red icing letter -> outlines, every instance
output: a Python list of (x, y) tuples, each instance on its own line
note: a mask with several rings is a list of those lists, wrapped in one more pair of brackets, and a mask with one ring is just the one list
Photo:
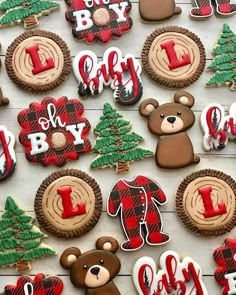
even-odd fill
[(70, 194), (71, 194), (72, 190), (71, 186), (64, 186), (57, 189), (57, 193), (62, 196), (62, 202), (64, 210), (62, 213), (62, 218), (64, 219), (76, 216), (85, 214), (86, 212), (85, 204), (83, 203), (79, 204), (76, 209), (73, 209), (73, 206)]
[(35, 46), (29, 47), (25, 49), (26, 53), (30, 54), (31, 59), (33, 64), (33, 69), (32, 71), (33, 75), (36, 75), (47, 70), (54, 68), (55, 66), (53, 59), (51, 58), (46, 59), (44, 66), (43, 64), (42, 64), (38, 53), (39, 49), (39, 46), (37, 45), (33, 45)]
[(170, 70), (174, 70), (175, 69), (186, 65), (191, 64), (190, 56), (187, 53), (182, 55), (181, 58), (181, 60), (178, 59), (175, 49), (174, 50), (175, 42), (173, 41), (168, 41), (168, 42), (161, 44), (161, 48), (165, 50), (169, 60), (169, 68)]
[(212, 200), (211, 198), (211, 194), (210, 194), (212, 190), (211, 186), (207, 186), (205, 187), (199, 188), (198, 191), (202, 197), (205, 210), (205, 211), (203, 214), (205, 218), (213, 217), (227, 213), (226, 207), (224, 203), (218, 204), (218, 208), (216, 210), (213, 206)]

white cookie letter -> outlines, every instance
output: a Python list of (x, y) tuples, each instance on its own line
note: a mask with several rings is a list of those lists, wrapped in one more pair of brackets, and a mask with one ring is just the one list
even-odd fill
[(76, 20), (77, 24), (76, 31), (83, 31), (83, 30), (91, 28), (93, 25), (93, 21), (91, 19), (91, 13), (87, 10), (82, 10), (80, 11), (74, 11), (72, 15), (76, 17)]
[(124, 15), (125, 10), (128, 5), (128, 3), (126, 2), (121, 2), (120, 4), (116, 3), (118, 4), (113, 4), (109, 5), (109, 9), (111, 9), (116, 13), (118, 17), (117, 22), (125, 22), (127, 18)]
[(77, 123), (79, 124), (75, 124), (66, 126), (66, 130), (70, 132), (71, 132), (75, 139), (74, 144), (74, 145), (83, 144), (84, 142), (84, 141), (81, 137), (83, 130), (84, 126), (85, 128), (85, 123)]
[(229, 280), (228, 281), (229, 290), (227, 294), (229, 295), (233, 295), (236, 294), (236, 273), (230, 273), (225, 275), (225, 279)]
[(46, 134), (38, 132), (38, 133), (29, 134), (28, 137), (28, 138), (31, 142), (31, 148), (32, 148), (30, 153), (31, 155), (35, 155), (40, 153), (45, 152), (48, 150), (49, 146), (47, 142), (46, 143), (46, 138), (47, 138)]

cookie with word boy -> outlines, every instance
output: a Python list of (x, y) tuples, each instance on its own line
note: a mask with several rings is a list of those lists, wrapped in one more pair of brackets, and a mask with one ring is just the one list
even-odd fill
[(77, 99), (69, 99), (64, 96), (57, 100), (51, 97), (44, 98), (41, 103), (30, 103), (29, 108), (21, 111), (18, 115), (18, 121), (22, 129), (19, 135), (19, 141), (25, 148), (25, 154), (28, 161), (35, 163), (41, 162), (45, 167), (52, 163), (60, 167), (66, 164), (67, 160), (77, 160), (80, 153), (86, 153), (90, 151), (91, 145), (87, 135), (90, 129), (90, 124), (88, 120), (82, 116), (84, 109), (82, 103)]
[(183, 88), (195, 82), (201, 75), (204, 69), (206, 59), (204, 46), (198, 36), (184, 28), (176, 26), (166, 26), (156, 30), (149, 35), (146, 40), (143, 48), (141, 58), (144, 70), (150, 79), (162, 86), (168, 88)]
[(79, 237), (83, 235), (93, 228), (99, 220), (102, 210), (102, 198), (99, 186), (95, 180), (87, 174), (79, 170), (73, 169), (68, 169), (52, 173), (42, 183), (38, 189), (35, 200), (34, 207), (37, 219), (39, 223), (45, 230), (58, 237), (69, 239)]
[(33, 93), (39, 93), (49, 91), (54, 89), (64, 82), (71, 70), (71, 61), (70, 52), (65, 42), (57, 35), (51, 32), (40, 30), (35, 30), (24, 33), (16, 38), (8, 48), (6, 53), (5, 64), (9, 78), (19, 87)]
[(95, 41), (99, 41), (103, 43), (106, 43), (110, 41), (112, 37), (115, 38), (120, 38), (123, 34), (131, 29), (132, 25), (132, 20), (129, 15), (132, 6), (130, 0), (65, 0), (69, 7), (65, 14), (67, 21), (72, 24), (72, 32), (74, 37), (78, 40), (84, 40), (88, 43), (94, 43)]
[(209, 169), (205, 169), (188, 175), (180, 184), (177, 190), (175, 201), (176, 211), (178, 216), (188, 229), (197, 234), (205, 236), (218, 236), (230, 231), (235, 226), (236, 220), (236, 183), (232, 177), (220, 171)]

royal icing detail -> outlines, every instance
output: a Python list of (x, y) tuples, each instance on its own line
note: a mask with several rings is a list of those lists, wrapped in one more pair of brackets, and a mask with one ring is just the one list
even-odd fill
[(0, 295), (41, 295), (43, 294), (58, 295), (62, 294), (63, 289), (64, 285), (62, 280), (58, 277), (54, 276), (45, 276), (44, 274), (40, 273), (33, 278), (33, 279), (27, 275), (19, 277), (16, 283), (16, 286), (12, 285), (9, 285), (5, 286), (4, 291), (3, 293), (0, 293)]
[(82, 97), (96, 96), (102, 93), (105, 86), (109, 86), (114, 92), (113, 96), (115, 101), (123, 105), (132, 105), (138, 102), (142, 96), (143, 92), (143, 88), (140, 74), (141, 76), (142, 67), (132, 54), (127, 54), (123, 59), (121, 51), (118, 48), (112, 47), (105, 51), (102, 62), (98, 62), (98, 58), (94, 52), (87, 50), (79, 52), (73, 62), (73, 68), (76, 79), (79, 83), (78, 90), (79, 95)]
[(222, 295), (232, 295), (236, 293), (236, 286), (235, 282), (236, 278), (236, 240), (231, 238), (226, 238), (222, 247), (219, 247), (214, 251), (213, 256), (214, 260), (218, 266), (214, 273), (216, 281), (223, 287), (222, 291)]
[(74, 37), (79, 40), (85, 40), (89, 43), (92, 43), (98, 40), (103, 43), (106, 43), (110, 41), (112, 37), (117, 38), (121, 37), (123, 33), (124, 33), (131, 29), (132, 25), (132, 19), (128, 16), (132, 6), (130, 0), (72, 0), (68, 1), (66, 1), (69, 6), (68, 10), (66, 12), (66, 18), (68, 22), (73, 24), (72, 31)]
[(91, 146), (87, 136), (86, 136), (90, 129), (90, 124), (87, 119), (83, 118), (82, 116), (84, 109), (82, 103), (76, 99), (69, 100), (65, 95), (57, 100), (51, 97), (47, 97), (42, 100), (41, 104), (35, 103), (31, 103), (28, 109), (21, 111), (18, 115), (18, 121), (22, 128), (19, 137), (21, 144), (25, 146), (25, 152), (27, 160), (34, 163), (41, 162), (45, 167), (53, 163), (59, 167), (66, 164), (67, 160), (77, 160), (80, 153), (86, 153), (90, 151)]
[(144, 176), (138, 176), (131, 180), (121, 179), (115, 184), (110, 193), (108, 198), (107, 211), (110, 216), (115, 217), (119, 214), (121, 219), (122, 226), (127, 240), (121, 244), (121, 249), (125, 251), (132, 251), (141, 248), (145, 242), (150, 245), (159, 245), (167, 243), (170, 239), (169, 234), (162, 232), (163, 224), (162, 219), (159, 211), (158, 206), (163, 205), (167, 202), (167, 197), (159, 185), (153, 180)]
[(96, 140), (95, 144), (91, 150), (100, 154), (91, 162), (90, 168), (94, 168), (115, 167), (116, 173), (120, 173), (128, 171), (130, 168), (130, 163), (137, 160), (141, 160), (145, 158), (154, 155), (152, 151), (142, 148), (144, 147), (139, 146), (139, 142), (143, 141), (142, 137), (134, 132), (131, 132), (131, 123), (128, 121), (123, 119), (121, 114), (118, 113), (116, 109), (112, 108), (110, 104), (106, 103), (103, 109), (103, 114), (100, 118), (99, 122), (94, 129), (94, 133), (98, 136)]
[(15, 139), (14, 135), (10, 132), (9, 132), (5, 126), (0, 125), (0, 182), (3, 181), (13, 174), (16, 166), (16, 157), (14, 149), (15, 143)]
[(229, 107), (229, 115), (225, 115), (225, 111), (222, 105), (216, 103), (210, 104), (203, 109), (201, 116), (201, 125), (204, 135), (202, 144), (204, 149), (207, 151), (214, 150), (222, 150), (227, 144), (229, 140), (235, 139), (236, 135), (236, 130), (235, 126), (236, 120), (236, 101)]
[(137, 260), (134, 266), (133, 271), (133, 278), (134, 284), (139, 295), (162, 295), (171, 294), (175, 295), (179, 294), (188, 295), (196, 294), (201, 295), (208, 295), (208, 292), (202, 279), (202, 271), (200, 266), (191, 257), (186, 257), (181, 261), (179, 256), (176, 252), (172, 251), (165, 251), (160, 257), (160, 269), (157, 269), (155, 261), (149, 257), (143, 257)]

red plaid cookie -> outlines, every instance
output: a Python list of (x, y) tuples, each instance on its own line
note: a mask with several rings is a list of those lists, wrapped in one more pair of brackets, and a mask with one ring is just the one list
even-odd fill
[(125, 0), (65, 0), (69, 7), (66, 13), (66, 18), (68, 22), (72, 23), (72, 32), (74, 37), (79, 40), (85, 40), (89, 43), (92, 43), (98, 40), (103, 43), (107, 43), (112, 37), (117, 38), (121, 37), (123, 33), (131, 29), (132, 25), (132, 21), (129, 15), (131, 8), (131, 4), (129, 0), (123, 1)]
[(80, 153), (85, 153), (90, 151), (91, 145), (86, 135), (90, 129), (90, 124), (87, 119), (80, 116), (83, 114), (84, 109), (82, 104), (79, 100), (75, 99), (70, 100), (66, 97), (62, 97), (57, 100), (51, 97), (47, 97), (42, 100), (41, 104), (35, 103), (31, 103), (28, 109), (21, 111), (18, 115), (18, 121), (22, 128), (19, 137), (21, 144), (25, 146), (25, 152), (27, 160), (34, 163), (41, 162), (45, 167), (53, 163), (60, 167), (66, 164), (67, 159), (74, 160), (78, 159)]

